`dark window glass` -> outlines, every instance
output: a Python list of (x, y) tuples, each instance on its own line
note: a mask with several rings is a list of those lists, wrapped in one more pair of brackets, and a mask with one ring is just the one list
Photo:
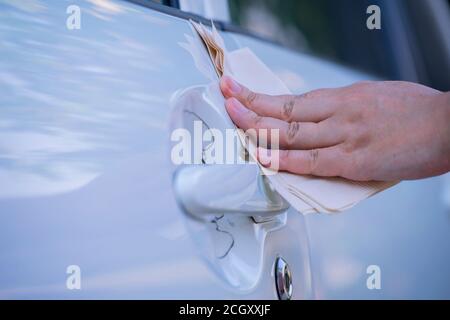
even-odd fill
[[(442, 36), (445, 32), (439, 29), (446, 25), (437, 19), (446, 15), (436, 16), (436, 8), (443, 9), (433, 0), (275, 0), (229, 0), (232, 19), (234, 23), (259, 35), (298, 50), (329, 58), (338, 62), (379, 76), (386, 79), (415, 81), (443, 90), (448, 90), (450, 83), (447, 70), (450, 70), (449, 57), (447, 48), (449, 39)], [(381, 30), (368, 30), (367, 21), (372, 14), (367, 14), (367, 8), (372, 5), (377, 5), (381, 11)], [(450, 0), (441, 3), (450, 3)]]
[(309, 52), (348, 64), (363, 70), (391, 78), (395, 77), (389, 62), (385, 58), (383, 52), (383, 30), (372, 31), (367, 29), (366, 24), (367, 17), (366, 10), (374, 1), (333, 0), (234, 0), (230, 0), (230, 9), (233, 22), (259, 35), (276, 41), (288, 47), (305, 52)]
[(150, 1), (165, 5), (177, 8), (179, 8), (179, 4), (178, 0), (152, 0)]

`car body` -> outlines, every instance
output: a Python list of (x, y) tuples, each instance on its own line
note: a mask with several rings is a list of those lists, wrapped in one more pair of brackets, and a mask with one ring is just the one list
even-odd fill
[[(445, 176), (402, 183), (340, 214), (304, 216), (292, 209), (288, 210), (275, 228), (241, 217), (206, 222), (195, 220), (180, 205), (173, 187), (177, 168), (170, 160), (171, 120), (179, 116), (170, 104), (175, 94), (187, 88), (208, 84), (209, 80), (198, 70), (189, 53), (180, 44), (192, 31), (185, 15), (145, 1), (60, 1), (48, 2), (33, 0), (24, 4), (12, 1), (0, 2), (0, 242), (0, 299), (277, 299), (275, 262), (281, 256), (289, 265), (292, 276), (293, 299), (333, 299), (450, 298), (450, 212), (445, 200)], [(376, 79), (371, 75), (313, 56), (293, 51), (264, 40), (223, 28), (220, 32), (229, 50), (248, 47), (283, 80), (294, 93), (301, 93), (318, 88), (344, 86), (361, 80)], [(81, 7), (81, 29), (69, 30), (66, 24), (70, 4)], [(381, 289), (368, 289), (371, 266), (378, 266), (381, 271)], [(78, 266), (81, 273), (81, 289), (69, 289), (70, 266)], [(232, 234), (233, 246), (224, 258), (216, 252), (231, 239), (219, 229), (226, 228)], [(223, 189), (224, 196), (237, 190)]]

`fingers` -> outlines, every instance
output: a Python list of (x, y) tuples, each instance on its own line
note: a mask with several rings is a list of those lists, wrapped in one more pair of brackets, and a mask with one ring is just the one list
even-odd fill
[(260, 115), (264, 117), (273, 117), (288, 122), (295, 121), (300, 122), (319, 122), (324, 120), (331, 116), (336, 106), (336, 102), (333, 98), (337, 89), (323, 89), (314, 91), (298, 96), (292, 95), (276, 96), (272, 96), (253, 92), (244, 86), (238, 83), (229, 77), (223, 77), (220, 84), (223, 93), (226, 98), (233, 97), (237, 99), (248, 108)]
[[(271, 96), (252, 92), (247, 88), (239, 84), (229, 77), (223, 77), (220, 84), (222, 92), (227, 99), (233, 97), (237, 99), (248, 108), (260, 115), (266, 117), (271, 117), (283, 120), (281, 107), (284, 101), (283, 97), (277, 96)], [(290, 104), (286, 107), (288, 108), (287, 113), (292, 113), (292, 108)]]
[[(258, 138), (263, 139), (267, 139), (267, 142), (272, 144), (273, 130), (279, 129), (278, 139), (279, 147), (283, 149), (307, 149), (329, 147), (337, 144), (343, 141), (343, 137), (340, 136), (339, 132), (332, 122), (327, 120), (321, 123), (293, 122), (289, 123), (279, 119), (270, 117), (263, 117), (247, 108), (235, 98), (231, 98), (226, 101), (226, 107), (229, 114), (232, 119), (237, 126), (245, 131), (251, 129), (255, 129), (258, 134)], [(267, 130), (264, 134), (260, 130)]]
[(288, 124), (285, 122), (276, 118), (264, 117), (261, 116), (249, 109), (245, 107), (235, 98), (227, 99), (225, 106), (231, 118), (236, 125), (238, 127), (246, 131), (251, 129), (255, 129), (259, 134), (262, 128), (268, 130), (272, 129), (285, 130)]
[[(333, 146), (335, 147), (309, 150), (280, 150), (279, 152), (278, 167), (280, 171), (287, 171), (295, 174), (320, 176), (325, 177), (332, 177), (341, 176), (344, 169), (343, 167), (345, 162), (344, 154), (338, 146)], [(271, 162), (267, 149), (258, 148), (258, 158), (264, 166), (269, 167)]]

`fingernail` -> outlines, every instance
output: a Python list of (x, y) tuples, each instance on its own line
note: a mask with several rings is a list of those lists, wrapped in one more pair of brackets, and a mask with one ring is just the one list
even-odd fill
[(241, 86), (233, 79), (229, 77), (226, 77), (225, 81), (228, 89), (229, 89), (230, 93), (234, 94), (232, 95), (238, 94), (242, 91)]

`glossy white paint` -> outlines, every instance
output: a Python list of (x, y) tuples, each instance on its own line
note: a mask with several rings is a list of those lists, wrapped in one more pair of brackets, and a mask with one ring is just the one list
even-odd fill
[[(48, 2), (32, 0), (25, 7), (18, 2), (0, 2), (0, 175), (0, 298), (190, 298), (256, 298), (275, 299), (274, 260), (280, 255), (289, 263), (293, 277), (293, 298), (368, 298), (449, 297), (449, 254), (450, 220), (439, 197), (440, 178), (404, 183), (343, 214), (334, 216), (304, 216), (290, 210), (276, 221), (273, 230), (256, 224), (248, 218), (236, 217), (208, 223), (191, 218), (178, 206), (172, 185), (177, 168), (170, 161), (170, 132), (175, 110), (169, 103), (177, 91), (210, 82), (196, 68), (189, 53), (178, 45), (191, 30), (186, 21), (123, 1), (96, 2), (79, 0)], [(229, 49), (248, 46), (285, 81), (295, 93), (319, 87), (344, 85), (367, 76), (309, 56), (297, 54), (244, 36), (223, 34)], [(380, 264), (383, 274), (383, 290), (377, 292), (366, 290), (364, 269), (367, 264)], [(66, 7), (70, 4), (80, 5), (82, 12), (81, 30), (66, 30)], [(81, 268), (82, 290), (68, 290), (65, 285), (67, 266), (76, 264)], [(232, 239), (216, 228), (233, 235), (234, 245), (225, 259), (221, 257)], [(233, 190), (223, 189), (224, 195)]]

